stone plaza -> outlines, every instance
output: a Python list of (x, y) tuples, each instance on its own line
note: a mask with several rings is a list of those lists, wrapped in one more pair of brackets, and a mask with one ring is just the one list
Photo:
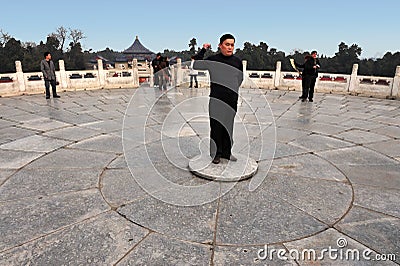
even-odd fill
[[(46, 100), (43, 94), (0, 98), (0, 265), (378, 265), (395, 265), (400, 263), (400, 101), (339, 94), (316, 93), (314, 103), (298, 101), (299, 91), (242, 89), (235, 125), (233, 152), (251, 157), (258, 162), (258, 171), (252, 178), (237, 182), (216, 182), (196, 177), (188, 168), (189, 159), (207, 151), (209, 130), (207, 108), (208, 88), (173, 88), (163, 92), (156, 88), (143, 85), (136, 89), (107, 89), (60, 92), (61, 99)], [(323, 256), (324, 248), (342, 251), (341, 256)], [(316, 250), (317, 257), (301, 257), (303, 250)], [(359, 258), (343, 256), (346, 250), (359, 252)]]

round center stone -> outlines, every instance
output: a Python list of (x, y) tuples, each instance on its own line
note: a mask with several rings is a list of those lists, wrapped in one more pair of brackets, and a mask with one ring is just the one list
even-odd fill
[(243, 180), (250, 178), (257, 172), (258, 166), (257, 162), (253, 159), (241, 154), (238, 154), (234, 156), (237, 157), (237, 161), (232, 161), (222, 158), (219, 164), (212, 163), (212, 158), (207, 155), (199, 155), (195, 157), (189, 161), (189, 170), (196, 175), (203, 178), (216, 181), (227, 182), (233, 182)]

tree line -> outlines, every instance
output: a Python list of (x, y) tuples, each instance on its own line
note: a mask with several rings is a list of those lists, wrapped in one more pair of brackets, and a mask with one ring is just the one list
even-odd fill
[[(388, 52), (381, 58), (359, 59), (363, 49), (356, 44), (348, 45), (342, 41), (338, 46), (338, 50), (333, 57), (329, 57), (322, 55), (319, 60), (322, 66), (320, 72), (343, 74), (351, 74), (353, 64), (357, 63), (359, 65), (358, 72), (359, 75), (393, 77), (395, 74), (396, 66), (400, 66), (400, 52), (392, 53)], [(247, 69), (254, 70), (275, 70), (277, 61), (281, 61), (281, 69), (284, 71), (293, 71), (289, 59), (294, 58), (299, 63), (304, 62), (304, 58), (312, 51), (307, 52), (295, 50), (293, 54), (286, 55), (284, 51), (279, 51), (275, 48), (270, 48), (265, 42), (261, 42), (257, 45), (245, 42), (242, 49), (238, 48), (234, 54), (243, 60), (247, 60)], [(170, 57), (180, 57), (184, 61), (190, 60), (190, 57), (198, 51), (200, 47), (196, 50), (197, 42), (194, 37), (189, 43), (190, 50), (179, 52), (164, 50), (164, 54)], [(216, 53), (212, 51), (208, 54)]]
[[(102, 51), (82, 50), (81, 40), (86, 38), (82, 31), (78, 29), (67, 29), (61, 26), (47, 36), (46, 43), (42, 41), (38, 44), (31, 42), (22, 42), (0, 29), (0, 73), (10, 73), (15, 72), (15, 61), (20, 60), (22, 64), (24, 72), (35, 72), (40, 71), (39, 63), (42, 58), (45, 51), (49, 51), (52, 55), (53, 61), (64, 60), (66, 69), (69, 70), (79, 70), (88, 68), (87, 63), (98, 55), (113, 61), (117, 58), (123, 56), (122, 52), (114, 51), (108, 48)], [(350, 74), (354, 63), (359, 64), (358, 74), (389, 77), (394, 77), (396, 66), (400, 65), (400, 52), (392, 53), (388, 52), (381, 58), (359, 59), (363, 49), (356, 44), (348, 45), (342, 41), (338, 46), (338, 50), (333, 57), (328, 57), (323, 55), (320, 57), (321, 67), (321, 72), (343, 74)], [(290, 58), (294, 58), (299, 63), (303, 62), (307, 52), (295, 50), (292, 54), (286, 55), (285, 52), (269, 47), (267, 43), (261, 42), (257, 45), (253, 44), (249, 42), (245, 42), (243, 48), (236, 49), (236, 55), (243, 60), (247, 60), (248, 64), (247, 68), (251, 70), (275, 70), (277, 61), (282, 61), (282, 71), (293, 71), (289, 61)], [(163, 55), (169, 58), (180, 58), (184, 61), (189, 61), (191, 56), (199, 51), (196, 38), (192, 38), (189, 42), (188, 46), (188, 50), (176, 51), (167, 49), (163, 51)], [(216, 53), (219, 48), (207, 50), (206, 56)]]

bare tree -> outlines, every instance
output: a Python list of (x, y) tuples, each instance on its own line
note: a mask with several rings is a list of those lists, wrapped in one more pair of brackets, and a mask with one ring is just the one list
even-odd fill
[(86, 38), (81, 30), (77, 29), (73, 29), (69, 28), (70, 32), (69, 37), (71, 38), (72, 42), (72, 43), (74, 46), (78, 43), (83, 39)]
[(57, 28), (55, 33), (53, 33), (49, 36), (54, 37), (59, 41), (60, 47), (58, 48), (62, 51), (63, 51), (65, 42), (67, 38), (67, 36), (68, 30), (62, 26), (61, 26)]
[(0, 30), (0, 46), (4, 47), (7, 42), (13, 37), (6, 32), (1, 29)]

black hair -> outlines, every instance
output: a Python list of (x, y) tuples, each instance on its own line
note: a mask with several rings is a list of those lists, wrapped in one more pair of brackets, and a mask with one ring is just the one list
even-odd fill
[(316, 52), (315, 50), (311, 52), (311, 56), (313, 54), (317, 54), (317, 50)]
[(235, 40), (234, 36), (231, 34), (228, 33), (223, 35), (220, 37), (220, 44), (221, 44), (227, 39), (231, 39)]
[(44, 57), (47, 57), (48, 54), (49, 56), (50, 52), (46, 51), (45, 53), (44, 51)]

